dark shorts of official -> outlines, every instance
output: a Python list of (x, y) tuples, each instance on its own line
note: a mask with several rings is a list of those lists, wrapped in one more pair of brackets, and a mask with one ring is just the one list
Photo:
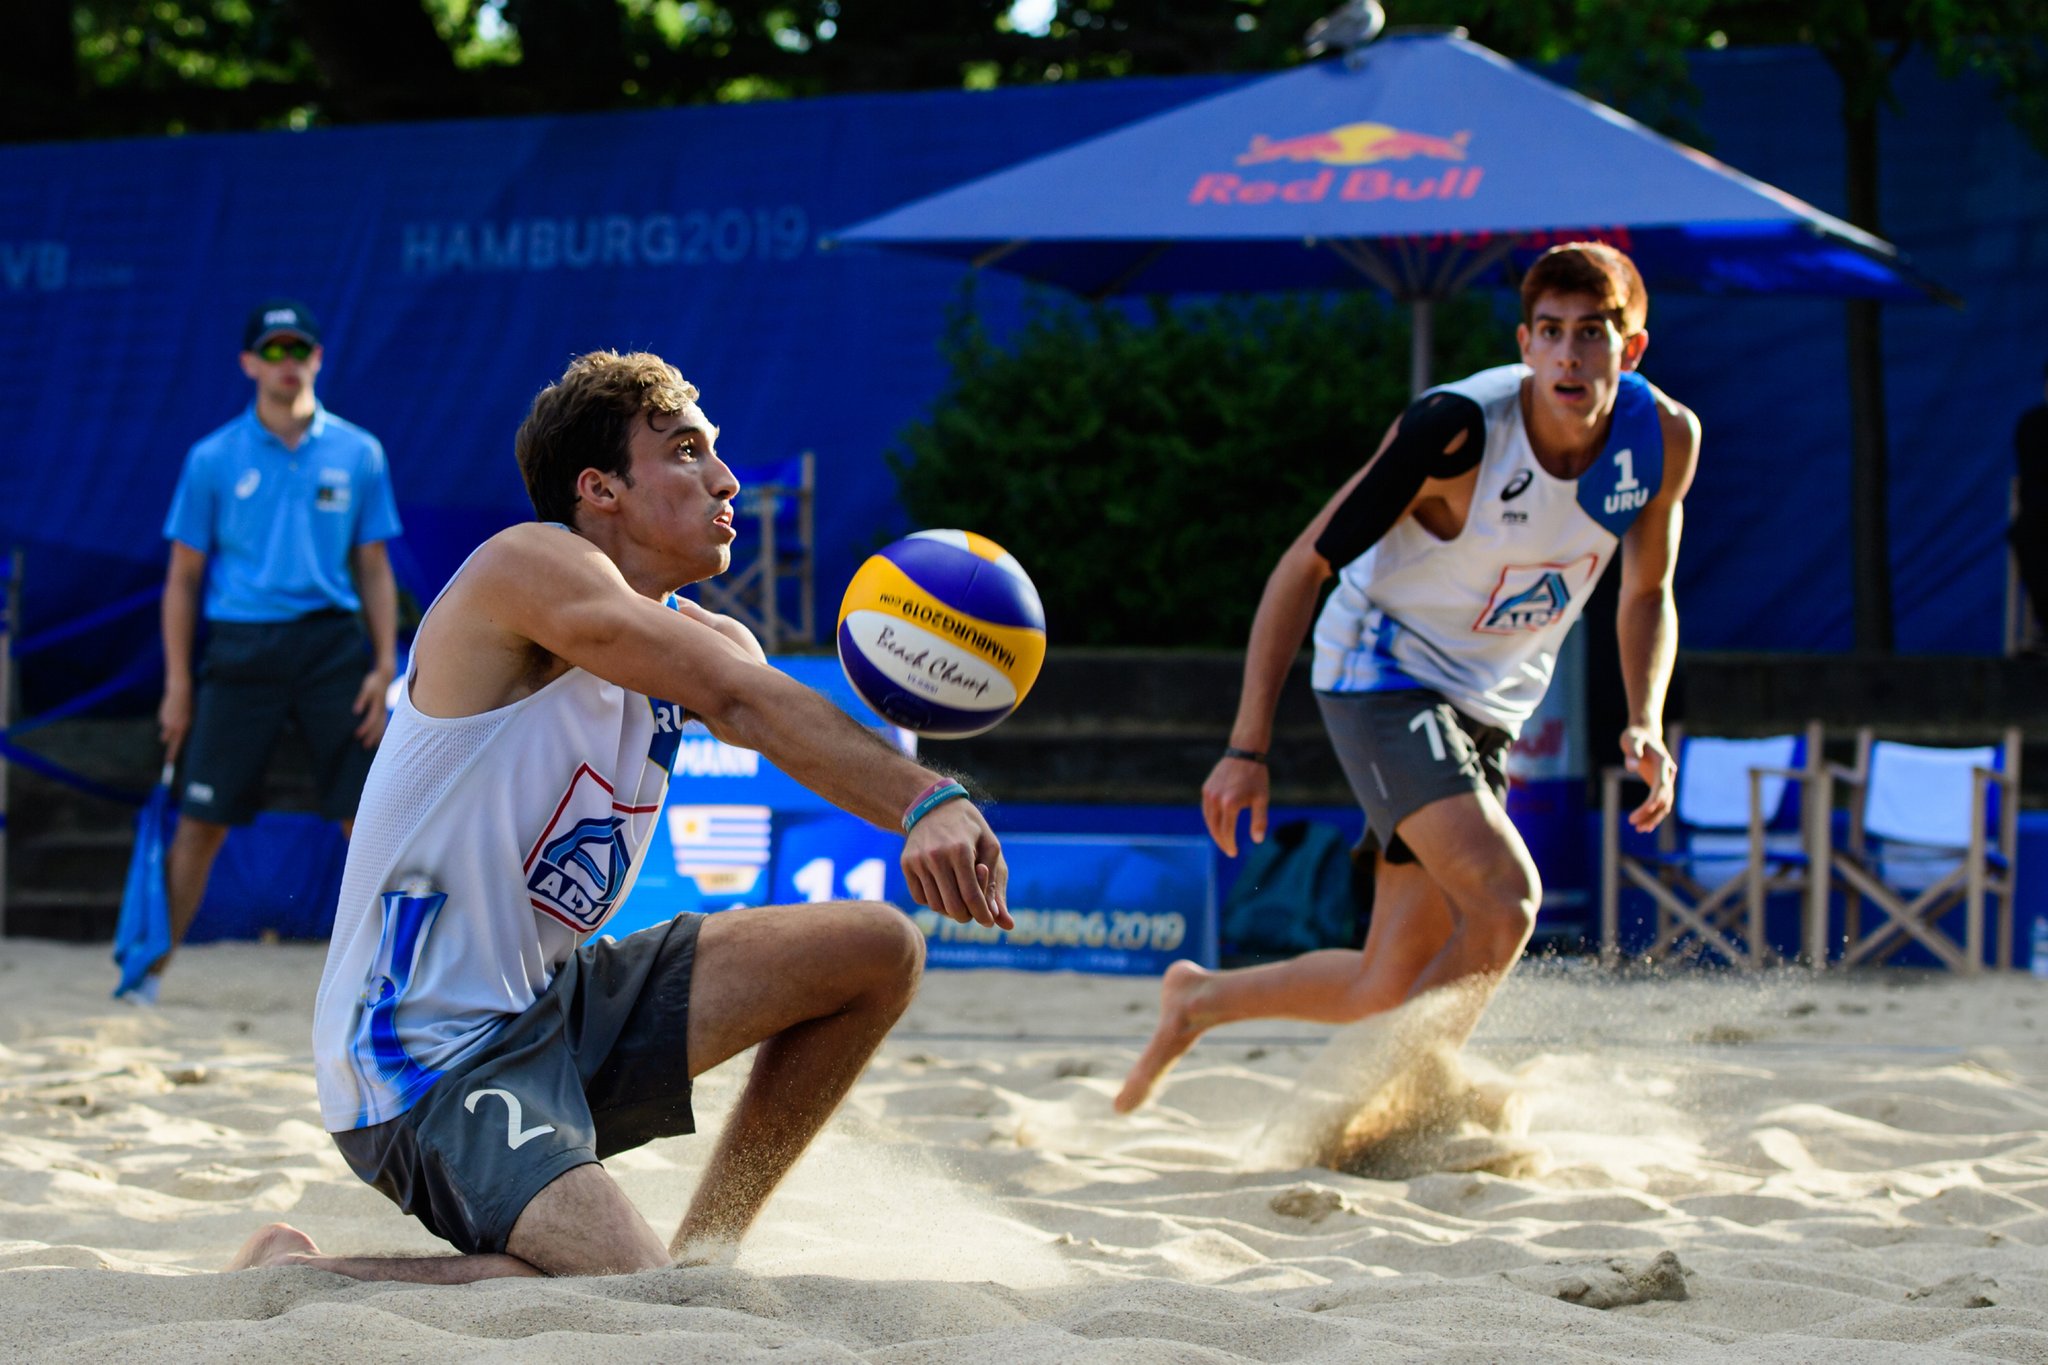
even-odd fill
[(372, 660), (368, 640), (356, 616), (337, 610), (277, 623), (210, 622), (197, 683), (193, 723), (179, 757), (180, 812), (195, 819), (230, 825), (248, 824), (259, 808), (266, 764), (288, 721), (296, 726), (310, 750), (321, 815), (338, 821), (354, 818), (373, 756), (354, 735), (361, 720), (352, 709)]
[(572, 1169), (661, 1138), (695, 1131), (686, 1048), (690, 988), (702, 915), (685, 914), (617, 942), (593, 939), (572, 955), (534, 1006), (448, 1069), (407, 1113), (384, 1123), (331, 1135), (354, 1172), (463, 1253), (502, 1253), (520, 1213), (548, 1184)]
[(1317, 701), (1341, 766), (1368, 819), (1367, 841), (1383, 848), (1388, 863), (1412, 863), (1416, 857), (1395, 832), (1399, 823), (1424, 806), (1445, 798), (1489, 790), (1504, 803), (1507, 790), (1506, 755), (1512, 739), (1505, 730), (1478, 722), (1459, 711), (1440, 694), (1427, 688), (1359, 693), (1317, 692)]

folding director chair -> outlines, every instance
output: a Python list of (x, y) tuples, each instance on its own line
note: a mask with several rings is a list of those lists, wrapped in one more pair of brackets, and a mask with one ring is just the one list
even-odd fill
[[(699, 584), (699, 601), (708, 609), (733, 616), (754, 631), (770, 654), (788, 642), (813, 642), (815, 629), (815, 604), (813, 579), (815, 458), (810, 451), (776, 465), (733, 470), (743, 485), (734, 510), (741, 524), (734, 562), (725, 574)], [(785, 613), (783, 586), (786, 579), (794, 582), (794, 616)]]
[[(1940, 748), (1873, 740), (1870, 730), (1859, 730), (1855, 768), (1829, 767), (1829, 786), (1846, 790), (1849, 819), (1845, 846), (1830, 850), (1829, 865), (1845, 894), (1842, 966), (1880, 964), (1916, 941), (1952, 970), (1975, 973), (1985, 965), (1984, 912), (1986, 897), (1996, 900), (1996, 966), (2012, 965), (2013, 895), (2019, 799), (2020, 731), (2008, 727), (1999, 744), (1967, 748)], [(1962, 941), (1958, 942), (1942, 929), (1942, 921), (1960, 904), (1964, 912)], [(1862, 910), (1867, 900), (1881, 921), (1865, 933)]]
[(1653, 938), (1642, 956), (1652, 961), (1712, 955), (1737, 968), (1758, 969), (1777, 960), (1765, 934), (1765, 904), (1770, 893), (1798, 890), (1807, 895), (1801, 918), (1810, 923), (1816, 898), (1825, 908), (1826, 878), (1813, 875), (1817, 832), (1825, 818), (1820, 726), (1815, 722), (1802, 734), (1749, 739), (1689, 737), (1677, 726), (1669, 734), (1678, 764), (1674, 810), (1659, 828), (1652, 852), (1625, 852), (1621, 845), (1622, 783), (1635, 775), (1620, 766), (1604, 770), (1602, 788), (1603, 830), (1601, 884), (1602, 953), (1610, 964), (1620, 961), (1619, 902), (1622, 880), (1650, 895), (1654, 907)]

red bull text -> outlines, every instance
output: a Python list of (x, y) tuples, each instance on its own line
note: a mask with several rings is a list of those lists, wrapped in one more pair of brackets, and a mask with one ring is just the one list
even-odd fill
[(1235, 159), (1240, 167), (1278, 163), (1320, 164), (1326, 168), (1313, 175), (1285, 180), (1220, 172), (1202, 174), (1189, 194), (1190, 204), (1257, 204), (1269, 202), (1313, 203), (1332, 198), (1356, 203), (1383, 200), (1470, 199), (1476, 194), (1485, 172), (1480, 165), (1454, 166), (1442, 172), (1419, 176), (1399, 175), (1384, 169), (1349, 169), (1340, 179), (1334, 167), (1368, 167), (1382, 161), (1408, 161), (1418, 157), (1441, 161), (1466, 162), (1470, 135), (1467, 131), (1444, 137), (1415, 132), (1379, 123), (1361, 122), (1290, 138), (1253, 137), (1248, 149)]
[(1190, 204), (1257, 204), (1275, 201), (1303, 203), (1320, 202), (1330, 197), (1334, 185), (1339, 201), (1366, 202), (1381, 200), (1470, 199), (1475, 195), (1483, 176), (1483, 167), (1452, 168), (1438, 175), (1415, 180), (1378, 169), (1353, 170), (1337, 183), (1334, 171), (1326, 169), (1311, 177), (1286, 180), (1242, 177), (1232, 173), (1204, 173), (1188, 195)]

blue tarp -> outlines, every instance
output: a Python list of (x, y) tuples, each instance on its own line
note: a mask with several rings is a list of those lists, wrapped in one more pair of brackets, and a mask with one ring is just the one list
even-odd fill
[(177, 817), (167, 770), (163, 780), (151, 791), (136, 819), (135, 839), (114, 935), (113, 956), (120, 973), (114, 995), (124, 995), (140, 986), (149, 968), (171, 948), (170, 917), (165, 865)]
[[(700, 385), (729, 455), (743, 467), (818, 452), (819, 601), (827, 616), (861, 557), (905, 528), (882, 453), (944, 385), (936, 343), (964, 272), (951, 262), (816, 248), (815, 234), (1244, 82), (1193, 78), (563, 117), (0, 149), (0, 542), (28, 548), (24, 633), (38, 636), (161, 580), (160, 524), (184, 450), (248, 401), (233, 354), (245, 308), (269, 292), (298, 292), (325, 317), (329, 346), (322, 396), (385, 441), (407, 530), (395, 556), (404, 583), (424, 601), (482, 536), (527, 514), (509, 439), (531, 396), (576, 351), (604, 345), (659, 349)], [(2010, 425), (2038, 397), (2048, 302), (2048, 174), (1980, 84), (1940, 81), (1927, 63), (1902, 68), (1900, 108), (1882, 118), (1885, 233), (1969, 307), (1890, 309), (1886, 333), (1896, 594), (1903, 649), (1989, 652), (1997, 649)], [(1685, 645), (1697, 648), (1843, 649), (1849, 645), (1848, 402), (1839, 304), (1656, 296), (1645, 373), (1699, 411), (1707, 434), (1678, 573)], [(1815, 54), (1791, 50), (1701, 55), (1694, 67), (1714, 155), (1829, 211), (1840, 211), (1842, 150), (1834, 79)], [(155, 618), (145, 593), (123, 617), (24, 660), (24, 710), (33, 716), (105, 680), (154, 647)], [(977, 295), (998, 332), (1018, 315), (1023, 286), (991, 275)]]
[[(818, 230), (1216, 88), (1216, 82), (1133, 81), (981, 97), (953, 94), (106, 143), (0, 147), (0, 544), (28, 547), (26, 631), (34, 633), (162, 577), (161, 524), (185, 449), (250, 401), (234, 357), (246, 309), (270, 293), (304, 297), (326, 329), (322, 399), (385, 442), (407, 535), (393, 548), (401, 583), (424, 603), (482, 537), (530, 514), (511, 454), (511, 437), (533, 395), (581, 350), (650, 348), (678, 363), (724, 431), (721, 452), (742, 470), (817, 451), (819, 599), (829, 620), (842, 587), (863, 557), (905, 530), (881, 452), (944, 381), (934, 343), (960, 274), (941, 262), (870, 266), (817, 250)], [(102, 635), (38, 655), (24, 682), (31, 714), (113, 670), (115, 646), (153, 648), (154, 614), (141, 606)]]

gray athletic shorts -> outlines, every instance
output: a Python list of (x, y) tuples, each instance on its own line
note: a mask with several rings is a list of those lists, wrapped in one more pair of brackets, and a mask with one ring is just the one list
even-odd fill
[(299, 729), (311, 754), (321, 814), (336, 821), (353, 819), (374, 756), (354, 735), (361, 721), (352, 708), (372, 661), (367, 638), (355, 615), (337, 610), (277, 623), (210, 622), (196, 689), (193, 724), (179, 755), (178, 786), (181, 813), (196, 819), (233, 826), (250, 822), (260, 804), (265, 770), (273, 748), (287, 722)]
[(662, 1137), (694, 1132), (686, 1048), (690, 988), (701, 915), (684, 914), (618, 941), (592, 939), (572, 954), (534, 1006), (447, 1070), (407, 1113), (384, 1123), (331, 1135), (354, 1172), (463, 1253), (502, 1253), (519, 1214), (544, 1187), (569, 1170)]
[(1443, 798), (1489, 790), (1504, 803), (1507, 791), (1506, 754), (1512, 740), (1505, 730), (1480, 723), (1460, 712), (1440, 694), (1427, 688), (1361, 693), (1316, 692), (1317, 701), (1341, 766), (1368, 819), (1368, 841), (1378, 841), (1389, 863), (1415, 862), (1414, 854), (1394, 832), (1399, 823), (1419, 809)]

